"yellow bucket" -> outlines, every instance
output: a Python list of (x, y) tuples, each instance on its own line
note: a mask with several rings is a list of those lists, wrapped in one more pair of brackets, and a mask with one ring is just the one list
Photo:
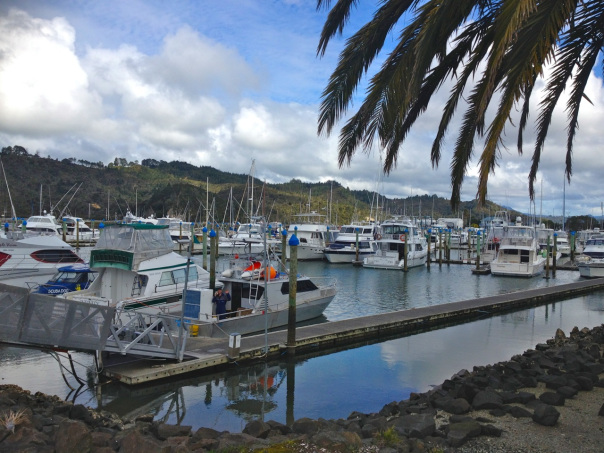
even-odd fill
[(193, 323), (190, 327), (189, 332), (190, 332), (190, 336), (194, 337), (198, 336), (198, 334), (199, 326), (194, 324)]

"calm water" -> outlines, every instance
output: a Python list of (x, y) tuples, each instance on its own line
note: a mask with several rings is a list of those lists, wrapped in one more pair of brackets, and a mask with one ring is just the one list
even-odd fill
[[(574, 326), (590, 328), (604, 323), (604, 293), (596, 294), (389, 341), (343, 350), (335, 353), (297, 358), (296, 362), (272, 362), (251, 367), (237, 367), (218, 373), (200, 375), (153, 385), (130, 387), (112, 383), (92, 388), (79, 386), (76, 380), (66, 373), (66, 384), (55, 359), (47, 354), (31, 350), (0, 347), (0, 375), (2, 384), (17, 384), (32, 391), (43, 391), (92, 407), (102, 407), (126, 416), (152, 412), (157, 419), (197, 427), (206, 426), (221, 430), (239, 431), (252, 419), (276, 420), (285, 423), (303, 417), (345, 418), (353, 411), (378, 412), (384, 404), (408, 398), (410, 392), (427, 390), (460, 370), (504, 360), (552, 337), (558, 327), (568, 333)], [(311, 275), (338, 279), (338, 294), (325, 313), (325, 322), (421, 306), (440, 304), (506, 292), (571, 282), (579, 280), (578, 272), (558, 271), (555, 279), (534, 278), (522, 279), (472, 275), (470, 266), (460, 265), (413, 269), (407, 273), (330, 264), (326, 262), (299, 263), (299, 271)], [(91, 378), (92, 356), (78, 353), (72, 356), (80, 363), (76, 367), (80, 378)]]

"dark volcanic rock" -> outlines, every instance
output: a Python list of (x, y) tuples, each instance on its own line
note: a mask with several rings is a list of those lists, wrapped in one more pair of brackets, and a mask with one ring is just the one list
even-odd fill
[(536, 407), (532, 417), (533, 421), (542, 425), (547, 426), (553, 426), (557, 423), (560, 413), (553, 406), (546, 404), (541, 404)]

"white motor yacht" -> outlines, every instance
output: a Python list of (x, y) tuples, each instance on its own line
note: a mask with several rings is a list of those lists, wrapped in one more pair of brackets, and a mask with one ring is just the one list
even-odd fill
[[(375, 254), (365, 257), (363, 261), (363, 267), (387, 269), (404, 270), (405, 265), (409, 268), (417, 267), (425, 265), (428, 257), (427, 244), (427, 240), (415, 225), (413, 225), (409, 219), (394, 218), (383, 222), (380, 226), (380, 232), (377, 237), (378, 250)], [(405, 257), (405, 250), (407, 253)]]
[(594, 278), (604, 277), (604, 234), (595, 234), (586, 240), (584, 249), (581, 258), (577, 260), (580, 274), (581, 277)]
[(490, 264), (491, 271), (492, 275), (499, 276), (533, 277), (543, 272), (545, 264), (546, 258), (539, 250), (535, 228), (522, 225), (519, 216), (515, 225), (509, 225), (503, 228), (503, 236), (500, 241), (496, 258)]
[(75, 253), (73, 247), (63, 241), (56, 235), (30, 235), (21, 231), (8, 231), (0, 241), (0, 282), (9, 285), (32, 288), (47, 282), (57, 271), (61, 267), (68, 264), (83, 263), (82, 258)]
[[(295, 233), (300, 243), (297, 249), (297, 257), (299, 261), (310, 260), (324, 260), (324, 250), (327, 245), (335, 240), (337, 236), (337, 229), (328, 225), (325, 221), (325, 216), (314, 211), (312, 212), (295, 215), (296, 221), (290, 225), (287, 231), (289, 237)], [(289, 244), (286, 248), (286, 256), (288, 260), (290, 256)]]
[(331, 263), (351, 263), (354, 261), (362, 261), (365, 257), (375, 254), (378, 249), (376, 238), (378, 233), (378, 229), (377, 225), (371, 224), (354, 224), (344, 225), (340, 228), (337, 238), (324, 249), (325, 258)]
[(123, 321), (133, 314), (139, 313), (150, 316), (160, 313), (175, 313), (182, 312), (182, 296), (186, 280), (188, 289), (207, 289), (209, 285), (209, 273), (196, 263), (189, 263), (187, 258), (173, 251), (173, 244), (167, 225), (153, 225), (132, 223), (106, 226), (90, 255), (90, 268), (99, 273), (93, 283), (85, 290), (64, 294), (65, 298), (73, 299), (96, 304), (105, 304), (116, 307), (116, 322)]

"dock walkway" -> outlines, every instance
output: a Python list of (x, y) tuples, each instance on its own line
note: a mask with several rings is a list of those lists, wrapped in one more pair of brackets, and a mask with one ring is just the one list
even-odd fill
[[(480, 318), (531, 307), (575, 297), (604, 289), (604, 279), (593, 279), (550, 287), (509, 293), (487, 297), (368, 316), (345, 320), (322, 323), (296, 328), (295, 354), (320, 351), (371, 341), (383, 341), (387, 339), (406, 336), (439, 327), (471, 321)], [(136, 360), (115, 365), (105, 363), (104, 376), (130, 385), (134, 385), (192, 372), (226, 366), (235, 360), (240, 362), (280, 356), (286, 352), (287, 329), (263, 334), (241, 338), (240, 354), (236, 359), (228, 357), (229, 339), (212, 339), (191, 337), (187, 339), (185, 358), (182, 362)]]

